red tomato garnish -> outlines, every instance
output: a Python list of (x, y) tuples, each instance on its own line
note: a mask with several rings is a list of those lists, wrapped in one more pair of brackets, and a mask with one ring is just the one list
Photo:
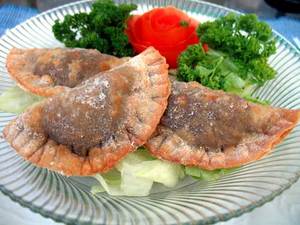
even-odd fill
[(186, 49), (188, 45), (194, 44), (199, 42), (196, 32), (196, 29), (199, 23), (180, 10), (171, 6), (163, 8), (157, 8), (145, 13), (142, 15), (135, 15), (128, 19), (126, 33), (136, 53), (140, 53), (148, 47), (153, 46), (165, 57), (170, 68), (176, 68), (177, 64), (177, 59), (180, 53)]
[(202, 46), (205, 52), (208, 52), (209, 49), (208, 44), (204, 43), (203, 45), (202, 43)]

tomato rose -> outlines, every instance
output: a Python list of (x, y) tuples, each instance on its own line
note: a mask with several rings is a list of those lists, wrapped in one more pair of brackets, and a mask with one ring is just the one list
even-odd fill
[(127, 25), (126, 33), (136, 53), (140, 53), (148, 47), (151, 46), (155, 47), (166, 59), (171, 68), (175, 68), (177, 65), (177, 59), (180, 53), (186, 49), (188, 45), (194, 44), (199, 42), (196, 32), (198, 22), (190, 17), (182, 11), (174, 7), (169, 6), (164, 8), (157, 8), (145, 13), (142, 15), (137, 15), (133, 16), (128, 20)]

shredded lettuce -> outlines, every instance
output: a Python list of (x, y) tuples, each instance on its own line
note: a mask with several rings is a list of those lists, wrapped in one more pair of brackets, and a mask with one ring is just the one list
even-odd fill
[(211, 170), (213, 171), (206, 170), (196, 167), (185, 167), (185, 174), (191, 176), (196, 179), (209, 181), (210, 180), (214, 180), (218, 179), (222, 176), (229, 173), (230, 173), (237, 169), (236, 168), (228, 169), (221, 169)]
[(10, 88), (0, 95), (0, 110), (5, 112), (18, 114), (21, 113), (27, 108), (35, 103), (36, 103), (42, 100), (43, 98), (39, 96), (34, 95), (30, 93), (26, 92), (20, 88), (16, 86), (11, 88)]
[(219, 169), (211, 171), (201, 169), (197, 167), (187, 167), (153, 158), (146, 149), (140, 148), (135, 153), (131, 153), (112, 170), (104, 174), (97, 174), (93, 177), (100, 183), (91, 187), (91, 192), (94, 194), (106, 191), (108, 194), (118, 196), (148, 196), (154, 183), (160, 183), (167, 187), (172, 187), (176, 186), (180, 179), (181, 179), (185, 176), (191, 176), (196, 179), (206, 181), (219, 179), (223, 175), (233, 172), (237, 168), (229, 169)]
[(100, 184), (92, 187), (91, 192), (95, 194), (104, 190), (111, 195), (138, 196), (145, 196), (149, 195), (151, 189), (154, 183), (160, 183), (168, 187), (172, 187), (176, 186), (179, 180), (184, 177), (184, 172), (182, 166), (169, 162), (153, 158), (144, 148), (142, 148), (133, 153), (130, 154), (117, 165), (116, 168), (104, 174), (98, 174), (94, 176)]

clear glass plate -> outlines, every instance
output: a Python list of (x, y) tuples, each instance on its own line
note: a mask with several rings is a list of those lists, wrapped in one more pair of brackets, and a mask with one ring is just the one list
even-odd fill
[[(300, 125), (268, 156), (256, 162), (246, 165), (216, 181), (206, 182), (197, 182), (189, 178), (172, 190), (156, 187), (149, 197), (113, 197), (104, 193), (95, 197), (89, 193), (89, 179), (68, 178), (44, 169), (37, 168), (26, 162), (12, 150), (2, 138), (0, 144), (0, 189), (13, 200), (30, 209), (54, 220), (71, 224), (176, 224), (209, 224), (230, 219), (249, 211), (269, 201), (296, 182), (300, 175)], [(14, 47), (23, 48), (44, 47), (48, 48), (62, 46), (52, 35), (51, 26), (56, 19), (63, 19), (64, 14), (70, 14), (82, 11), (89, 11), (91, 2), (83, 1), (59, 7), (41, 14), (23, 23), (10, 31), (0, 39), (0, 92), (15, 84), (9, 77), (5, 68), (6, 56), (10, 48)], [(293, 109), (300, 108), (300, 59), (299, 52), (285, 39), (274, 31), (278, 49), (276, 54), (270, 58), (270, 63), (278, 73), (276, 79), (269, 82), (263, 87), (255, 91), (252, 95), (271, 101), (273, 105)], [(198, 1), (186, 1), (180, 0), (170, 1), (129, 1), (124, 0), (116, 2), (138, 3), (138, 12), (144, 12), (158, 6), (173, 5), (184, 10), (194, 17), (202, 21), (224, 15), (232, 10), (212, 4)], [(0, 126), (1, 130), (15, 115), (0, 112)]]

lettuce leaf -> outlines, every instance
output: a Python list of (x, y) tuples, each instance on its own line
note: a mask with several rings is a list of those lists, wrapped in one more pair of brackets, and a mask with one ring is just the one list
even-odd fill
[[(160, 183), (168, 187), (173, 187), (177, 184), (180, 179), (184, 177), (184, 172), (181, 165), (179, 165), (169, 162), (153, 158), (143, 147), (135, 152), (130, 154), (117, 165), (116, 168), (104, 174), (98, 174), (94, 176), (100, 184), (92, 187), (91, 192), (95, 194), (104, 190), (111, 195), (138, 196), (145, 196), (149, 195), (151, 189), (154, 183)], [(102, 189), (97, 186), (100, 186), (104, 189)]]
[(17, 86), (10, 88), (0, 95), (0, 110), (5, 112), (18, 114), (22, 113), (25, 109), (37, 102), (41, 101), (44, 97), (37, 96), (30, 93), (26, 92)]
[(226, 174), (228, 174), (236, 170), (238, 168), (225, 169), (221, 169), (211, 170), (213, 171), (206, 170), (196, 167), (185, 167), (185, 174), (191, 176), (196, 179), (209, 181), (218, 179), (222, 176)]

